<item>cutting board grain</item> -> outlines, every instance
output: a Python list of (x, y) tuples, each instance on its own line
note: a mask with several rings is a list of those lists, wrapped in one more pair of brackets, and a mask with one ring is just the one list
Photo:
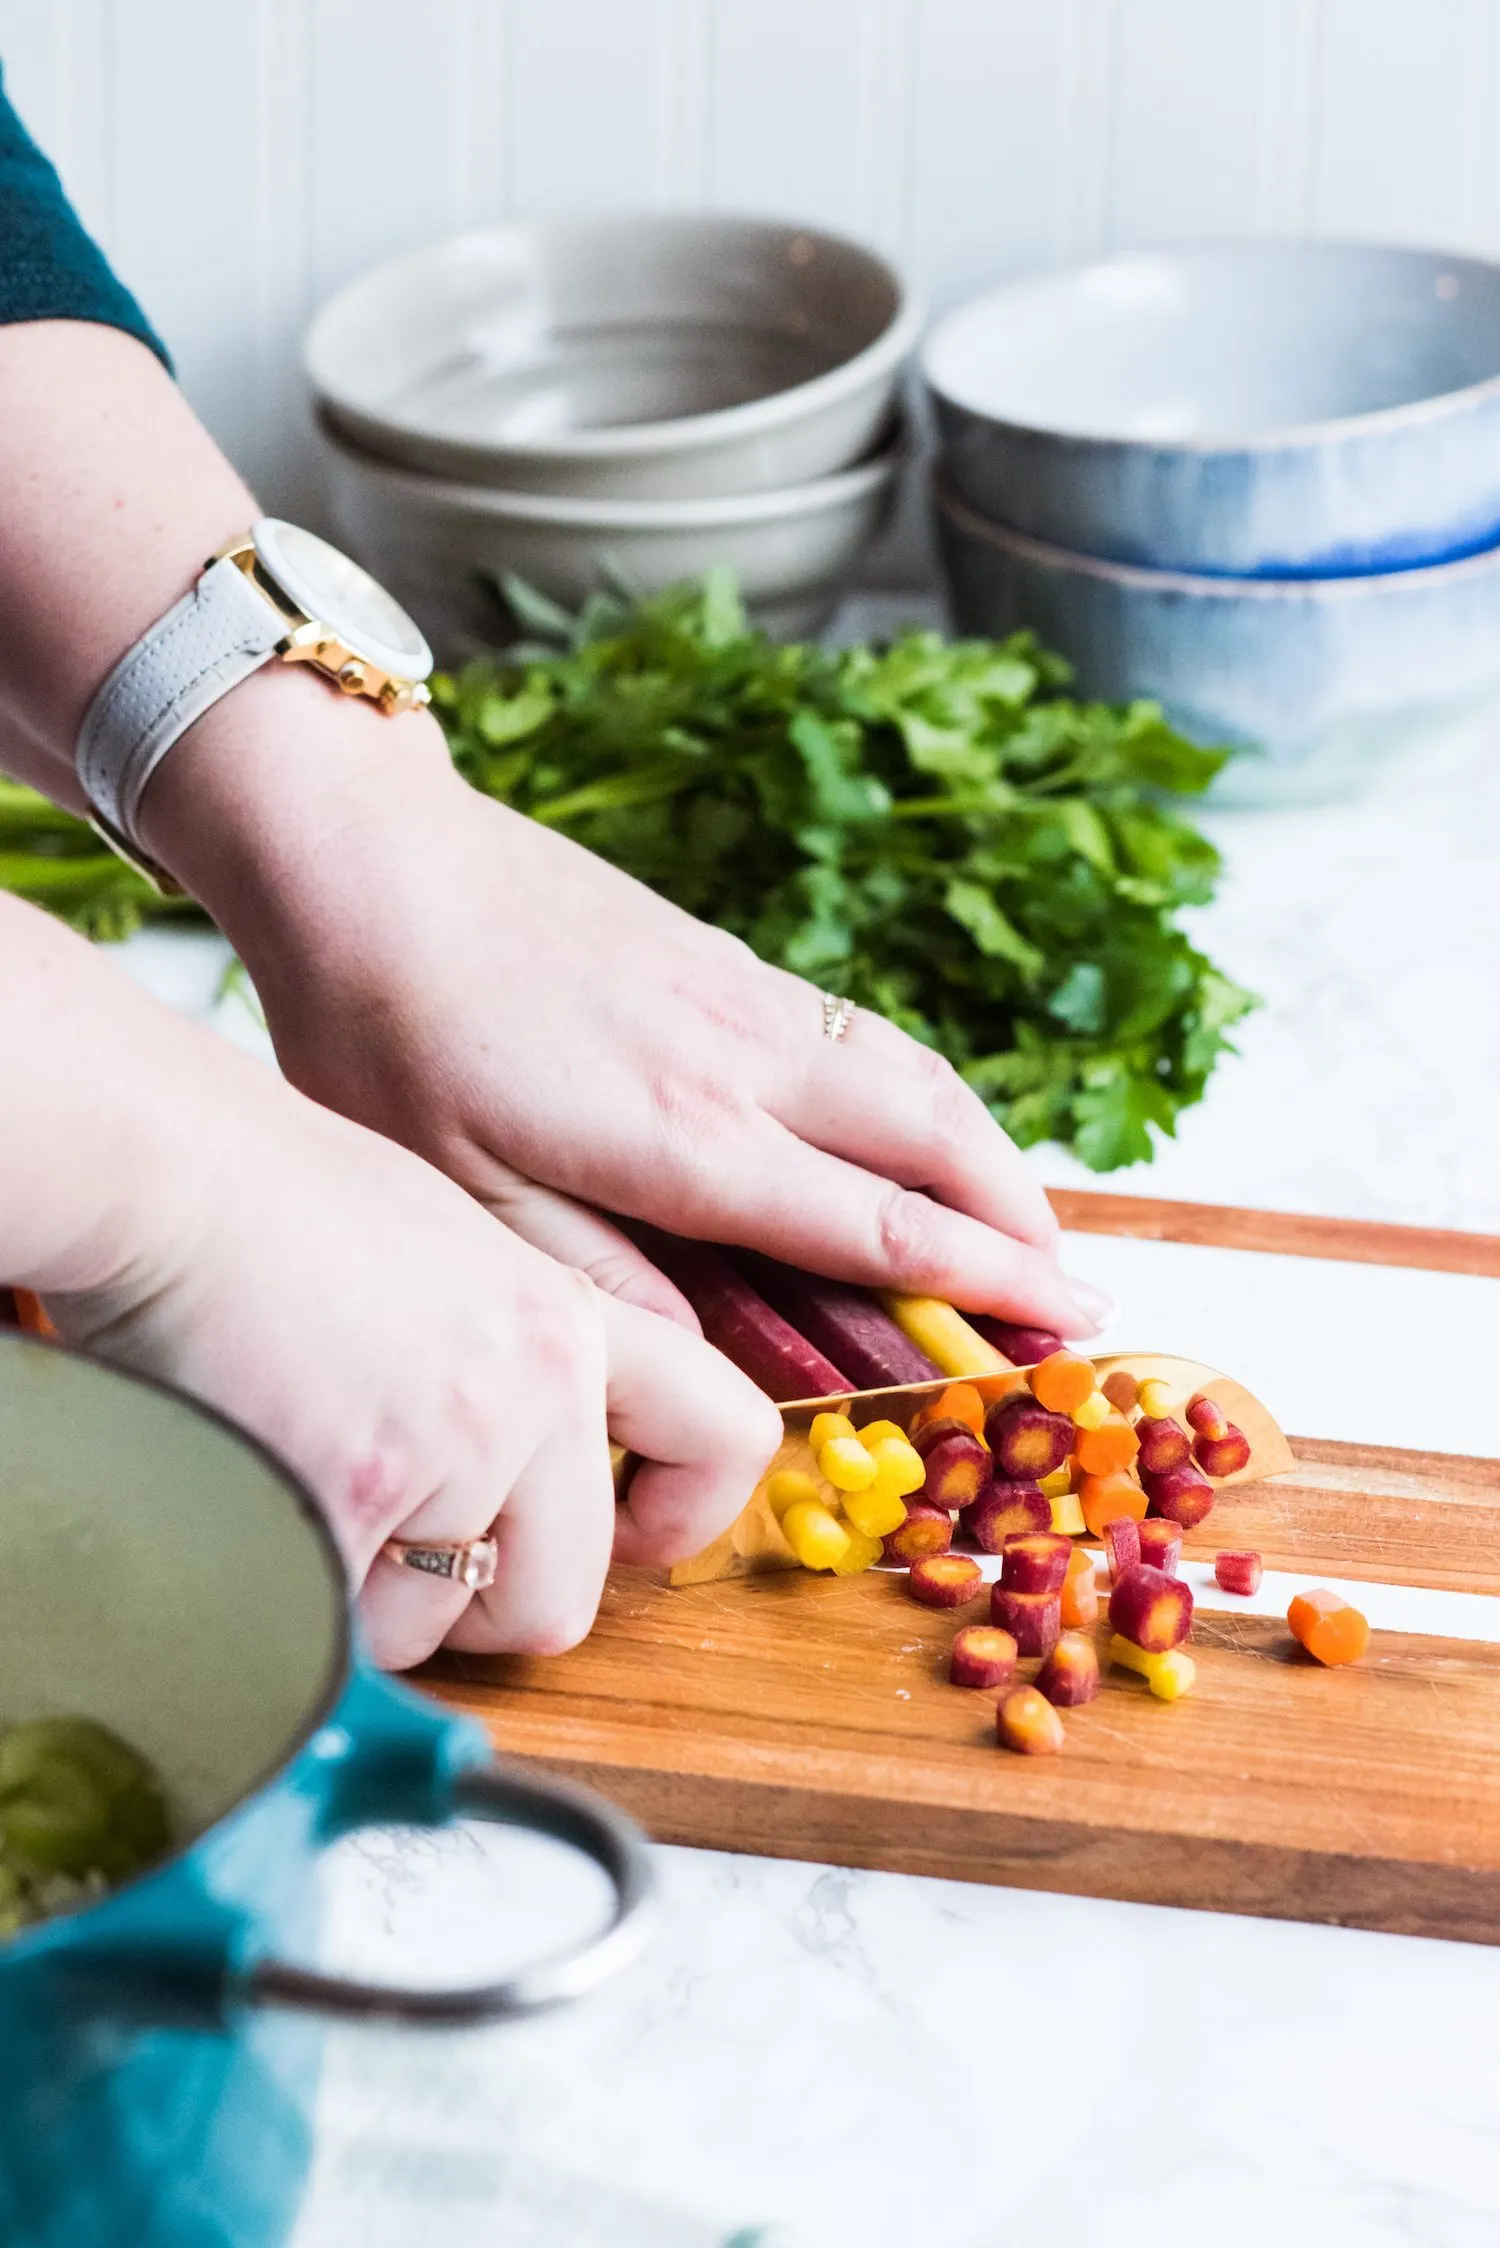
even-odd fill
[[(546, 1660), (442, 1655), (424, 1675), (434, 1693), (483, 1720), (505, 1753), (602, 1788), (662, 1840), (1036, 1888), (1500, 1943), (1500, 1645), (1378, 1631), (1361, 1666), (1325, 1672), (1300, 1653), (1278, 1620), (1203, 1611), (1194, 1632), (1197, 1692), (1175, 1706), (1153, 1701), (1142, 1682), (1113, 1671), (1095, 1704), (1066, 1714), (1067, 1748), (1058, 1759), (1019, 1758), (994, 1745), (992, 1696), (951, 1689), (943, 1674), (955, 1619), (917, 1607), (890, 1573), (843, 1581), (786, 1573), (671, 1589), (639, 1573), (616, 1573), (591, 1638), (567, 1656)], [(1189, 1551), (1254, 1544), (1271, 1568), (1306, 1574), (1500, 1593), (1500, 1462), (1294, 1438), (1290, 1473), (1226, 1490)], [(1137, 1201), (1133, 1227), (1123, 1197), (1088, 1196), (1105, 1229), (1217, 1242), (1211, 1209)], [(1309, 1221), (1230, 1211), (1260, 1221), (1260, 1249), (1337, 1256), (1325, 1239), (1299, 1249)], [(1444, 1264), (1440, 1269), (1500, 1270), (1497, 1259)], [(1445, 1255), (1468, 1236), (1423, 1236)], [(1358, 1261), (1425, 1263), (1417, 1252)]]
[[(1068, 1748), (1058, 1760), (1022, 1759), (994, 1746), (993, 1697), (951, 1689), (943, 1674), (955, 1622), (911, 1603), (897, 1574), (839, 1581), (793, 1573), (674, 1589), (624, 1571), (610, 1583), (594, 1634), (569, 1656), (544, 1660), (443, 1655), (425, 1675), (441, 1698), (483, 1719), (502, 1751), (604, 1789), (661, 1840), (1079, 1893), (1500, 1942), (1500, 1647), (1378, 1631), (1364, 1665), (1330, 1673), (1305, 1659), (1276, 1620), (1203, 1612), (1194, 1632), (1198, 1690), (1175, 1706), (1153, 1701), (1142, 1683), (1113, 1672), (1095, 1704), (1067, 1714)], [(1495, 1591), (1500, 1550), (1500, 1465), (1294, 1441), (1299, 1463), (1288, 1477), (1224, 1492), (1198, 1547), (1260, 1542), (1276, 1568)], [(1431, 1555), (1451, 1546), (1461, 1557), (1435, 1574)]]

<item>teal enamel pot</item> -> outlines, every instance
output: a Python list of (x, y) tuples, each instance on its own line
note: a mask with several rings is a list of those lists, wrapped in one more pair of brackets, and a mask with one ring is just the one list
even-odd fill
[[(344, 1569), (316, 1507), (288, 1470), (240, 1431), (174, 1393), (53, 1345), (0, 1332), (0, 1723), (73, 1713), (103, 1720), (155, 1763), (172, 1804), (178, 1846), (166, 1862), (93, 1905), (0, 1944), (0, 2242), (18, 2248), (273, 2248), (289, 2234), (306, 2178), (322, 2017), (361, 2017), (442, 2027), (519, 2016), (582, 1995), (638, 1951), (651, 1880), (636, 1830), (596, 1799), (498, 1768), (484, 1736), (353, 1659)], [(315, 1860), (333, 1839), (369, 1822), (438, 1823), (483, 1818), (543, 1833), (592, 1857), (612, 1884), (613, 1910), (583, 1945), (486, 1987), (427, 1991), (358, 1985), (296, 1964), (315, 1955)]]

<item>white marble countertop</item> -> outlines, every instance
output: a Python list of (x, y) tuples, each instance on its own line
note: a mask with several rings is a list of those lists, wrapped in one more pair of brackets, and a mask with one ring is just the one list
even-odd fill
[[(617, 1987), (572, 2013), (502, 2032), (422, 2040), (339, 2031), (330, 2039), (315, 2178), (296, 2248), (423, 2248), (456, 2240), (514, 2248), (695, 2248), (759, 2234), (816, 2248), (1009, 2248), (1022, 2241), (1108, 2241), (1112, 2247), (1487, 2248), (1500, 2234), (1500, 1953), (1471, 1947), (671, 1849), (660, 1853), (667, 1911), (650, 1960)], [(1500, 729), (1456, 734), (1352, 808), (1214, 818), (1230, 867), (1222, 899), (1202, 917), (1204, 940), (1267, 1001), (1203, 1103), (1151, 1171), (1111, 1180), (1125, 1189), (1500, 1231)], [(456, 1971), (458, 1952), (493, 1963), (578, 1901), (542, 1846), (464, 1835), (372, 1836), (343, 1847), (330, 1871), (334, 1951), (399, 1973)], [(209, 940), (155, 937), (126, 948), (131, 973), (254, 1042), (237, 1002), (211, 1007), (219, 960)], [(1129, 1287), (1118, 1244), (1077, 1242), (1076, 1263)], [(1358, 1419), (1358, 1369), (1348, 1374), (1338, 1413)], [(1046, 1152), (1039, 1167), (1055, 1182), (1078, 1174)]]

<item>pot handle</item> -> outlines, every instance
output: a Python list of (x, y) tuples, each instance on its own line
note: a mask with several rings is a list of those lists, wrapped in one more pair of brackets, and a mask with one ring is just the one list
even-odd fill
[(580, 1998), (635, 1960), (647, 1938), (654, 1905), (655, 1880), (643, 1835), (629, 1819), (593, 1793), (562, 1783), (518, 1778), (493, 1764), (461, 1768), (452, 1775), (449, 1817), (475, 1817), (549, 1836), (588, 1857), (605, 1873), (613, 1889), (613, 1908), (604, 1926), (584, 1942), (534, 1962), (495, 1983), (434, 1990), (368, 1984), (271, 1959), (247, 1967), (235, 1995), (252, 2004), (296, 2009), (334, 2018), (448, 2028), (516, 2019)]

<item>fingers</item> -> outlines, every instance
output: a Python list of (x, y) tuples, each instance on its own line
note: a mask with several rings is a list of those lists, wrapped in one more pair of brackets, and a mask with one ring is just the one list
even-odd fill
[(753, 1245), (795, 1265), (859, 1284), (938, 1295), (959, 1305), (1077, 1337), (1093, 1334), (1113, 1308), (1100, 1292), (1062, 1272), (1052, 1257), (974, 1218), (810, 1146), (768, 1118), (751, 1128), (746, 1142), (724, 1166), (711, 1217), (715, 1237)]
[[(484, 1652), (556, 1653), (578, 1642), (593, 1622), (610, 1557), (616, 1515), (606, 1429), (608, 1370), (605, 1316), (610, 1300), (579, 1276), (559, 1274), (526, 1308), (528, 1392), (513, 1397), (508, 1410), (494, 1412), (493, 1397), (456, 1399), (460, 1467), (392, 1533), (407, 1542), (447, 1543), (494, 1535), (499, 1550), (496, 1583), (477, 1595), (378, 1554), (361, 1597), (361, 1614), (376, 1660), (391, 1668), (407, 1668), (443, 1643)], [(630, 1315), (675, 1336), (682, 1331), (635, 1311)], [(482, 1384), (489, 1391), (506, 1379), (504, 1367)]]
[(674, 1323), (694, 1334), (701, 1332), (697, 1316), (684, 1296), (617, 1227), (586, 1205), (511, 1172), (487, 1186), (482, 1198), (484, 1205), (516, 1234), (557, 1261), (583, 1272), (605, 1294)]
[[(796, 989), (797, 1029), (806, 1031), (807, 1067), (790, 1079), (782, 1099), (767, 1102), (781, 1124), (824, 1151), (910, 1188), (921, 1188), (944, 1204), (1044, 1252), (1054, 1252), (1060, 1230), (1040, 1182), (980, 1100), (944, 1059), (871, 1011), (857, 1009), (842, 1040), (832, 1042), (817, 1032), (818, 994), (788, 978)], [(910, 1285), (900, 1273), (889, 1273), (890, 1284)]]
[(640, 1458), (617, 1522), (615, 1550), (621, 1560), (662, 1566), (692, 1556), (710, 1543), (740, 1512), (782, 1439), (781, 1417), (773, 1403), (725, 1358), (706, 1343), (622, 1304), (606, 1305), (609, 1360), (609, 1433)]
[[(589, 1287), (589, 1331), (575, 1340), (568, 1380), (533, 1452), (521, 1459), (506, 1458), (497, 1443), (411, 1515), (396, 1534), (407, 1541), (444, 1543), (483, 1536), (492, 1524), (500, 1555), (495, 1584), (477, 1595), (378, 1555), (361, 1598), (362, 1616), (375, 1659), (387, 1668), (409, 1668), (443, 1642), (470, 1652), (552, 1654), (578, 1643), (593, 1622), (613, 1548), (622, 1559), (661, 1565), (699, 1551), (736, 1517), (781, 1439), (781, 1421), (774, 1405), (702, 1338)], [(625, 1507), (616, 1508), (609, 1459), (610, 1434), (641, 1457)]]
[(494, 1527), (499, 1553), (495, 1585), (477, 1594), (446, 1634), (447, 1645), (479, 1653), (520, 1652), (542, 1656), (564, 1652), (584, 1638), (594, 1622), (610, 1561), (615, 1522), (615, 1502), (603, 1416), (603, 1369), (601, 1364), (598, 1408), (583, 1427), (557, 1429), (539, 1448), (510, 1491)]

